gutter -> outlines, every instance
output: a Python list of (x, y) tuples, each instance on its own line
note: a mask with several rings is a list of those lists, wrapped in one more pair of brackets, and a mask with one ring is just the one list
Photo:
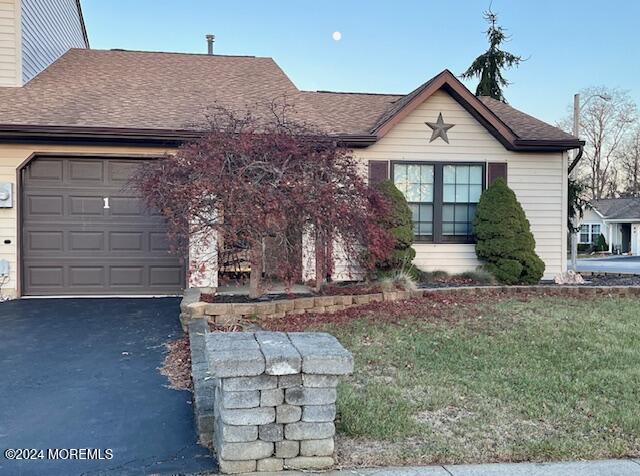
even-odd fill
[[(130, 144), (147, 145), (178, 146), (182, 143), (202, 137), (205, 131), (189, 130), (148, 129), (71, 126), (0, 125), (0, 143), (30, 142), (45, 143), (93, 143), (98, 142), (106, 144)], [(373, 135), (336, 135), (341, 146), (359, 148), (370, 146), (377, 141), (377, 137)]]
[[(145, 145), (178, 146), (182, 143), (200, 138), (207, 131), (189, 130), (98, 127), (65, 126), (17, 125), (0, 125), (0, 143), (30, 142), (47, 143), (77, 143), (130, 144)], [(504, 140), (499, 141), (508, 149), (517, 152), (556, 152), (579, 148), (577, 160), (582, 156), (583, 141), (562, 140), (558, 141), (540, 141), (516, 139), (512, 142)], [(381, 137), (375, 134), (336, 134), (335, 137), (343, 147), (363, 148), (375, 144)], [(578, 163), (574, 160), (570, 170)]]

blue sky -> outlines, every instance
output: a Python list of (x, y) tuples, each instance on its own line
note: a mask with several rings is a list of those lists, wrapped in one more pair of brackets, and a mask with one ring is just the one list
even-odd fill
[[(206, 52), (205, 33), (216, 34), (215, 53), (272, 56), (300, 89), (407, 93), (445, 68), (459, 75), (486, 46), (482, 14), (490, 1), (376, 0), (255, 0), (233, 1), (199, 0), (81, 0), (92, 49), (118, 48), (161, 51)], [(508, 72), (507, 77), (512, 83), (506, 90), (506, 98), (512, 105), (553, 124), (566, 115), (574, 93), (587, 86), (603, 85), (629, 90), (634, 100), (640, 104), (640, 1), (493, 0), (492, 8), (512, 36), (507, 49), (528, 58), (519, 68)], [(342, 41), (336, 42), (331, 38), (334, 31), (342, 32)], [(466, 83), (473, 90), (475, 81)]]

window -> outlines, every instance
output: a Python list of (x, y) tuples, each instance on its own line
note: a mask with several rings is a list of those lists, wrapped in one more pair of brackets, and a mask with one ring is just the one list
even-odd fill
[(475, 216), (476, 207), (482, 193), (483, 179), (483, 165), (443, 165), (443, 196), (442, 219), (442, 238), (455, 236), (471, 240), (473, 232), (473, 220)]
[(601, 233), (601, 224), (584, 224), (580, 226), (579, 237), (579, 243), (584, 244), (595, 244), (598, 238)]
[(585, 243), (590, 243), (590, 225), (584, 224), (586, 225), (581, 225), (580, 230), (580, 240), (579, 238), (580, 243), (587, 244)]
[(395, 184), (405, 196), (413, 213), (415, 241), (464, 243), (473, 242), (473, 221), (477, 205), (485, 183), (485, 173), (484, 164), (459, 164), (409, 163), (393, 163), (393, 179)]
[(405, 196), (412, 211), (412, 216), (414, 227), (414, 235), (418, 240), (429, 241), (433, 240), (433, 209), (434, 187), (434, 165), (425, 164), (396, 164), (394, 167), (394, 183)]

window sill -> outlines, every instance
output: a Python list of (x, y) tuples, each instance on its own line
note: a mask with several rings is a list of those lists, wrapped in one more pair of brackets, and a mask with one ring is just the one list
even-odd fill
[(420, 240), (414, 239), (414, 244), (432, 244), (436, 245), (455, 244), (471, 244), (475, 245), (477, 241), (473, 240), (443, 240), (439, 241), (429, 240)]

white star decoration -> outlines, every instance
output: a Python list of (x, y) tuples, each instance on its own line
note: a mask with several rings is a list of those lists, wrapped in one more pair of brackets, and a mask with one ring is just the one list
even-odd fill
[(447, 132), (450, 128), (454, 127), (454, 124), (445, 124), (441, 113), (439, 113), (436, 123), (430, 122), (425, 122), (425, 124), (433, 130), (431, 137), (429, 142), (432, 142), (438, 138), (440, 138), (447, 143), (449, 143)]

